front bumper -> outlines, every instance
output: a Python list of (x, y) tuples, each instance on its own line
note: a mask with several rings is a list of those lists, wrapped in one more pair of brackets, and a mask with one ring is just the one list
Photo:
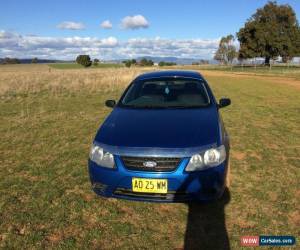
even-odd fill
[[(145, 201), (168, 202), (186, 202), (195, 200), (200, 201), (205, 201), (219, 198), (223, 194), (225, 187), (225, 174), (227, 170), (227, 162), (225, 162), (216, 167), (194, 172), (185, 172), (185, 168), (189, 161), (189, 157), (183, 158), (177, 168), (172, 172), (156, 172), (134, 171), (126, 169), (120, 157), (115, 155), (116, 169), (110, 169), (102, 167), (89, 160), (88, 163), (90, 179), (95, 193), (102, 196)], [(143, 178), (168, 179), (168, 190), (167, 194), (140, 193), (132, 192), (132, 177)]]

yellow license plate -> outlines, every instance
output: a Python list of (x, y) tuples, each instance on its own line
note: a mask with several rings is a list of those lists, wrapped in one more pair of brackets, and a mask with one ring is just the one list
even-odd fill
[(167, 193), (168, 189), (168, 180), (166, 179), (156, 179), (136, 178), (132, 178), (132, 191), (135, 192), (154, 193)]

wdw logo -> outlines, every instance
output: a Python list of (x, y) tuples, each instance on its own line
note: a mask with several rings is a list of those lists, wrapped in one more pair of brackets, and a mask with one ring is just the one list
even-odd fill
[(241, 239), (241, 246), (259, 246), (259, 236), (242, 236)]

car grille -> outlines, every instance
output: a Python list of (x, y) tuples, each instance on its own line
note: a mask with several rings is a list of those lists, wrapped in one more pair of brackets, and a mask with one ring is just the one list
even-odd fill
[[(181, 158), (161, 157), (136, 157), (122, 156), (121, 158), (125, 167), (129, 170), (143, 171), (154, 172), (167, 172), (174, 171), (178, 166), (181, 160)], [(154, 162), (158, 165), (151, 167), (147, 166), (147, 167), (142, 164), (148, 161), (153, 162)]]
[(191, 197), (191, 195), (185, 192), (169, 192), (165, 194), (151, 193), (140, 193), (134, 192), (128, 189), (119, 188), (114, 191), (114, 195), (118, 197), (122, 197), (126, 198), (127, 197), (137, 199), (149, 200), (164, 201), (179, 201), (177, 202), (189, 200)]

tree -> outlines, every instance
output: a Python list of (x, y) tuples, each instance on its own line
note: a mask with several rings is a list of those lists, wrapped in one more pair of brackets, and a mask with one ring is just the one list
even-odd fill
[(173, 66), (177, 64), (173, 62), (168, 62), (160, 61), (158, 65), (161, 67), (164, 66)]
[(32, 59), (31, 62), (32, 63), (38, 63), (38, 58), (36, 57)]
[(227, 35), (229, 36), (223, 37), (221, 38), (217, 52), (215, 54), (214, 59), (222, 63), (226, 64), (230, 63), (231, 65), (233, 60), (236, 56), (237, 54), (236, 48), (233, 43), (234, 43), (234, 36), (232, 35)]
[(95, 57), (93, 64), (96, 66), (99, 64), (100, 60), (96, 58)]
[(147, 60), (146, 58), (142, 58), (139, 63), (141, 67), (142, 66), (153, 66), (154, 64), (155, 63), (151, 60)]
[(89, 55), (79, 55), (78, 57), (77, 55), (76, 62), (79, 64), (83, 65), (85, 67), (90, 67), (92, 64), (92, 62)]
[(200, 61), (196, 61), (192, 62), (192, 65), (200, 65), (209, 64), (209, 60), (203, 59), (198, 60)]
[(136, 65), (136, 63), (137, 63), (135, 59), (130, 59), (132, 60), (126, 60), (122, 62), (124, 63), (126, 67), (131, 67), (131, 65)]
[(129, 68), (129, 66), (130, 68), (132, 63), (131, 60), (127, 60), (126, 62), (125, 60), (125, 66)]
[(154, 64), (155, 63), (151, 60), (148, 60), (147, 66), (153, 66)]
[(200, 59), (200, 62), (198, 63), (203, 64), (209, 64), (209, 60), (204, 59)]
[(265, 65), (270, 65), (270, 60), (282, 55), (283, 61), (287, 61), (293, 57), (300, 54), (300, 30), (296, 15), (291, 6), (287, 5), (277, 5), (277, 3), (272, 1), (267, 3), (264, 7), (257, 10), (239, 31), (237, 34), (238, 39), (240, 43), (239, 58), (242, 59), (257, 57), (265, 57)]

